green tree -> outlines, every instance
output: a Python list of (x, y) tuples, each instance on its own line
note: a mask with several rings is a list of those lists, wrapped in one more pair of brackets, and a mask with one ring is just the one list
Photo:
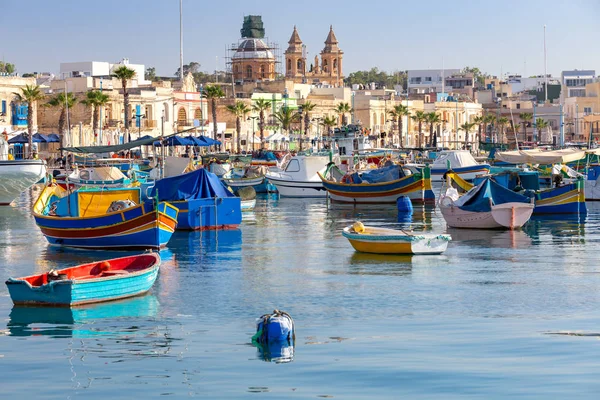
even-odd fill
[(322, 125), (326, 128), (328, 136), (332, 137), (333, 131), (333, 126), (334, 128), (337, 124), (337, 118), (333, 116), (327, 116), (321, 121)]
[(124, 126), (127, 138), (126, 141), (130, 140), (129, 139), (129, 135), (130, 119), (129, 115), (130, 111), (129, 100), (129, 94), (127, 89), (128, 81), (136, 77), (136, 71), (127, 67), (126, 65), (123, 65), (113, 70), (113, 76), (120, 80), (123, 88), (124, 106)]
[[(225, 97), (225, 94), (220, 86), (216, 85), (208, 85), (204, 87), (203, 94), (204, 97), (210, 100), (211, 104), (213, 121), (213, 139), (217, 141), (217, 99)], [(223, 144), (224, 146), (224, 139)]]
[(347, 126), (347, 119), (346, 114), (352, 112), (352, 109), (350, 105), (346, 102), (342, 102), (337, 104), (336, 111), (341, 118), (341, 122), (342, 126)]
[(251, 109), (255, 112), (259, 113), (259, 125), (261, 144), (261, 150), (264, 146), (264, 139), (265, 117), (265, 112), (269, 110), (272, 106), (272, 102), (268, 100), (264, 99), (258, 99), (254, 101), (254, 103)]
[(541, 135), (542, 129), (546, 129), (549, 125), (549, 122), (541, 118), (537, 118), (535, 122), (535, 127), (538, 133), (537, 141), (542, 143), (542, 139)]
[(59, 93), (49, 99), (49, 101), (42, 106), (49, 107), (60, 108), (60, 114), (58, 124), (58, 131), (63, 139), (67, 130), (67, 111), (72, 109), (76, 102), (76, 99), (73, 93), (68, 93), (65, 97), (65, 93)]
[(488, 114), (484, 116), (484, 123), (486, 127), (485, 132), (486, 130), (486, 140), (488, 136), (488, 131), (491, 139), (492, 131), (496, 120), (496, 116), (492, 114)]
[(393, 88), (396, 85), (402, 85), (403, 89), (406, 90), (407, 76), (407, 71), (395, 71), (390, 74), (386, 72), (377, 70), (379, 69), (375, 67), (367, 71), (358, 71), (350, 73), (346, 79), (344, 79), (345, 84), (350, 86), (354, 84), (367, 85), (374, 83), (379, 87)]
[(246, 115), (252, 110), (242, 101), (237, 101), (232, 105), (228, 105), (227, 110), (236, 117), (236, 140), (237, 148), (236, 150), (238, 153), (241, 152), (241, 120), (246, 118)]
[(296, 122), (299, 122), (301, 119), (300, 115), (295, 110), (288, 107), (281, 107), (278, 111), (273, 114), (273, 116), (281, 126), (284, 131), (288, 131), (288, 135), (291, 128), (291, 125)]
[(28, 155), (29, 159), (33, 157), (32, 148), (33, 150), (33, 144), (32, 140), (33, 132), (33, 108), (35, 103), (43, 99), (44, 95), (40, 88), (40, 86), (36, 85), (27, 85), (21, 89), (21, 93), (14, 93), (17, 102), (22, 103), (27, 103), (28, 115), (27, 114), (28, 136), (29, 144)]
[(530, 113), (525, 112), (519, 114), (519, 117), (522, 122), (523, 126), (524, 141), (527, 141), (527, 124), (532, 121), (533, 117), (534, 116)]
[[(201, 64), (197, 62), (191, 62), (188, 64), (184, 64), (183, 67), (183, 76), (186, 76), (188, 72), (193, 74), (198, 73), (200, 68)], [(180, 76), (180, 69), (182, 68), (178, 68), (175, 74), (175, 75), (178, 79)]]
[(465, 132), (465, 148), (467, 148), (469, 141), (469, 134), (472, 129), (477, 125), (476, 123), (472, 123), (466, 122), (460, 126), (460, 129), (463, 129)]
[(92, 107), (93, 112), (92, 117), (92, 124), (95, 137), (98, 137), (99, 133), (100, 115), (100, 111), (102, 107), (106, 105), (109, 101), (109, 96), (101, 91), (97, 90), (91, 90), (86, 93), (86, 98), (80, 101), (81, 103), (89, 107)]
[[(310, 127), (310, 116), (311, 112), (315, 109), (316, 105), (316, 104), (311, 102), (307, 100), (302, 104), (302, 108), (304, 119), (304, 135), (308, 135)], [(299, 144), (300, 151), (302, 151), (302, 147), (303, 135), (300, 135), (300, 139)]]
[(422, 123), (425, 122), (426, 118), (426, 114), (424, 113), (425, 112), (420, 110), (415, 112), (415, 115), (411, 116), (411, 119), (416, 122), (417, 122), (418, 126), (418, 140), (417, 147), (422, 147), (423, 141)]
[(477, 142), (480, 143), (481, 143), (482, 133), (482, 125), (484, 124), (485, 118), (483, 115), (478, 115), (473, 119), (473, 123), (475, 123), (478, 127), (478, 133)]
[(437, 144), (435, 138), (434, 129), (435, 125), (436, 125), (440, 124), (442, 120), (440, 116), (440, 115), (435, 112), (431, 112), (426, 114), (425, 122), (429, 125), (430, 135), (429, 140), (429, 146), (432, 147)]
[(156, 79), (156, 72), (155, 67), (150, 67), (146, 68), (144, 76), (145, 80), (155, 81)]
[(506, 142), (505, 131), (506, 127), (509, 123), (509, 122), (508, 118), (504, 117), (498, 117), (496, 123), (499, 128), (500, 128), (501, 134), (501, 141), (502, 143)]
[(479, 68), (466, 66), (462, 69), (461, 73), (472, 73), (474, 78), (474, 81), (482, 87), (485, 83), (485, 79), (490, 77), (490, 75), (486, 73), (481, 72)]
[(402, 131), (403, 125), (402, 116), (408, 116), (410, 113), (408, 106), (399, 104), (393, 106), (392, 110), (388, 111), (389, 115), (396, 120), (396, 125), (398, 128), (398, 133), (399, 137), (400, 147), (403, 148), (403, 140)]

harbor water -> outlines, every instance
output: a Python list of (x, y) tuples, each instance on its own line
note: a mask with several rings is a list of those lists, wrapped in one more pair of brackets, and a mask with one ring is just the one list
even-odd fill
[[(163, 261), (158, 281), (148, 295), (127, 300), (71, 309), (13, 307), (5, 285), (0, 286), (0, 368), (2, 372), (2, 398), (86, 399), (127, 398), (285, 398), (296, 399), (479, 398), (598, 398), (600, 365), (600, 265), (597, 258), (600, 241), (600, 204), (588, 203), (588, 215), (532, 219), (520, 232), (447, 229), (439, 210), (415, 206), (412, 218), (399, 217), (395, 205), (358, 207), (327, 204), (326, 200), (259, 197), (255, 211), (246, 214), (239, 229), (219, 232), (177, 232), (161, 254)], [(49, 247), (34, 222), (29, 210), (40, 189), (33, 188), (10, 207), (0, 207), (0, 272), (3, 280), (130, 253), (64, 250)], [(452, 234), (453, 241), (441, 256), (383, 256), (356, 253), (339, 231), (359, 218), (366, 225)], [(296, 346), (260, 349), (251, 344), (256, 318), (277, 308), (291, 314), (296, 324)]]

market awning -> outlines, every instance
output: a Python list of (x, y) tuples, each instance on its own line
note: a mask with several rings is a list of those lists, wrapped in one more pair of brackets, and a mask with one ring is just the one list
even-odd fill
[[(60, 150), (77, 153), (85, 153), (89, 154), (94, 153), (103, 153), (118, 152), (131, 149), (137, 147), (145, 145), (152, 145), (152, 143), (156, 141), (157, 137), (150, 137), (146, 139), (139, 139), (135, 141), (118, 145), (96, 146), (74, 147), (60, 148)], [(164, 136), (164, 140), (182, 133), (190, 131), (197, 128), (190, 128), (185, 130), (174, 133), (170, 135)]]

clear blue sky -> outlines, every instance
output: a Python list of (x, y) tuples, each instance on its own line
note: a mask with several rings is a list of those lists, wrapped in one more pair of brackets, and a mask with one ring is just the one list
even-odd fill
[[(203, 71), (215, 70), (215, 56), (219, 57), (219, 69), (224, 69), (225, 48), (238, 41), (244, 14), (262, 15), (269, 41), (278, 43), (283, 53), (295, 24), (308, 50), (310, 60), (321, 50), (331, 23), (344, 53), (344, 73), (375, 67), (388, 71), (410, 69), (441, 68), (443, 59), (446, 68), (477, 66), (483, 71), (496, 75), (501, 71), (531, 75), (543, 73), (543, 24), (547, 25), (548, 72), (556, 75), (566, 69), (595, 69), (600, 74), (600, 0), (545, 1), (541, 0), (467, 1), (463, 0), (445, 1), (436, 0), (408, 1), (396, 0), (296, 1), (184, 0), (184, 62), (196, 61), (201, 63)], [(101, 1), (73, 0), (0, 0), (0, 24), (3, 38), (0, 55), (5, 61), (15, 63), (19, 72), (46, 71), (57, 73), (61, 62), (86, 61), (117, 61), (126, 56), (133, 62), (155, 67), (159, 75), (172, 76), (179, 66), (179, 0), (105, 0)]]

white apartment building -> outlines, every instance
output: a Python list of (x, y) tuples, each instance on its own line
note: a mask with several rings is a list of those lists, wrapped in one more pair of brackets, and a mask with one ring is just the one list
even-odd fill
[(424, 70), (408, 70), (408, 93), (442, 93), (444, 84), (442, 79), (461, 73), (461, 69), (428, 69)]
[(145, 80), (145, 65), (141, 64), (133, 64), (129, 63), (129, 59), (125, 58), (118, 63), (113, 63), (98, 61), (72, 62), (64, 63), (60, 63), (60, 79), (80, 77), (108, 77), (112, 74), (113, 70), (125, 64), (127, 67), (136, 71), (136, 77), (137, 85), (147, 85), (152, 82)]
[(586, 97), (586, 93), (585, 86), (588, 84), (593, 83), (596, 78), (595, 70), (572, 70), (570, 71), (563, 71), (561, 74), (561, 86), (562, 84), (561, 97), (563, 99), (570, 97)]

